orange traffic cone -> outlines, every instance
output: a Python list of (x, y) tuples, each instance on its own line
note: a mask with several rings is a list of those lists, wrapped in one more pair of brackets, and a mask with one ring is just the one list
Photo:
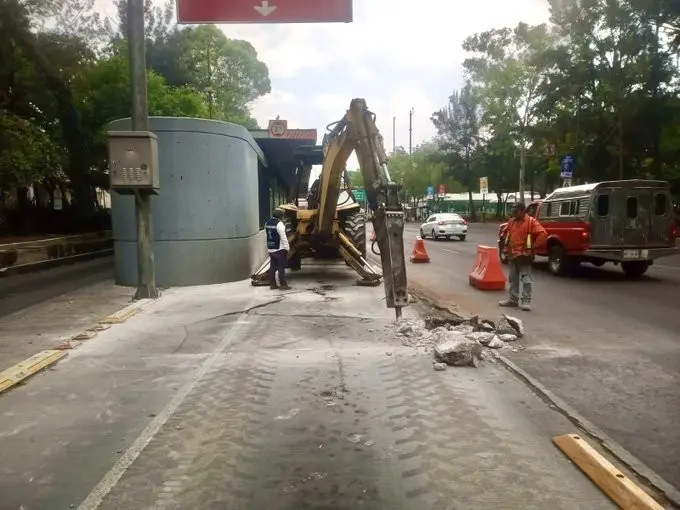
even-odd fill
[(506, 279), (500, 263), (496, 247), (478, 245), (477, 252), (473, 268), (469, 276), (469, 284), (479, 290), (505, 290)]
[(430, 262), (430, 258), (427, 252), (422, 238), (419, 235), (416, 239), (414, 246), (413, 251), (410, 257), (411, 262), (418, 263)]

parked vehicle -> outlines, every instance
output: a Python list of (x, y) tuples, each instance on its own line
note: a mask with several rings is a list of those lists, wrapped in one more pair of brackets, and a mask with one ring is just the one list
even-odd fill
[(468, 222), (458, 214), (452, 213), (439, 213), (431, 215), (427, 218), (426, 222), (421, 225), (420, 230), (420, 235), (423, 240), (426, 236), (430, 236), (434, 241), (442, 238), (452, 239), (454, 237), (458, 237), (461, 241), (465, 241), (468, 230)]
[[(674, 218), (672, 200), (668, 183), (664, 181), (630, 180), (626, 181), (612, 181), (581, 185), (557, 189), (543, 200), (531, 203), (527, 208), (527, 213), (539, 220), (548, 233), (547, 245), (535, 255), (548, 257), (548, 266), (551, 273), (558, 275), (567, 275), (585, 261), (599, 267), (608, 262), (620, 265), (627, 276), (638, 277), (645, 273), (656, 259), (678, 253), (676, 242), (678, 235), (677, 225)], [(501, 262), (508, 263), (505, 251), (505, 223), (499, 227), (498, 244)]]

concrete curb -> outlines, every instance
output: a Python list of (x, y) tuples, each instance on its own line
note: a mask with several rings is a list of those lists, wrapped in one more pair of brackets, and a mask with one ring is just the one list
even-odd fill
[(584, 417), (571, 406), (558, 397), (541, 383), (499, 352), (495, 350), (495, 357), (511, 372), (533, 389), (540, 397), (558, 410), (568, 419), (588, 435), (599, 442), (602, 447), (630, 470), (647, 485), (656, 491), (676, 507), (680, 507), (680, 490), (665, 480), (633, 455), (617, 443), (592, 422)]
[(62, 266), (104, 257), (112, 255), (115, 251), (112, 249), (105, 249), (105, 250), (58, 258), (27, 264), (18, 265), (0, 269), (0, 278), (35, 272)]
[(139, 313), (143, 307), (154, 300), (144, 299), (130, 304), (117, 312), (97, 321), (95, 325), (80, 333), (63, 340), (53, 349), (43, 351), (0, 372), (0, 395), (36, 374), (55, 364), (68, 355), (64, 351), (71, 350), (77, 347), (82, 343), (95, 337), (97, 333), (108, 329), (113, 325), (122, 323)]

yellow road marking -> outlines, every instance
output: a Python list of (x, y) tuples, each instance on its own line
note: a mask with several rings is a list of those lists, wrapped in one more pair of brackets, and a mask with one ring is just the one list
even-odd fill
[(116, 324), (121, 323), (140, 312), (140, 308), (129, 308), (120, 311), (109, 316), (101, 320), (99, 324)]
[(664, 510), (662, 506), (633, 482), (577, 434), (568, 434), (554, 437), (552, 442), (573, 462), (612, 500), (623, 510)]
[(0, 394), (25, 379), (50, 366), (69, 354), (62, 350), (45, 350), (7, 369), (0, 373)]

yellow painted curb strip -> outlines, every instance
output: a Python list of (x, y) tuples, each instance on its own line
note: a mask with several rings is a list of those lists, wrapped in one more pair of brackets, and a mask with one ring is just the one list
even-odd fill
[(664, 510), (664, 508), (626, 476), (577, 434), (568, 434), (560, 436), (553, 437), (554, 444), (573, 462), (612, 500), (623, 510)]
[(7, 369), (0, 373), (0, 394), (27, 378), (48, 367), (68, 355), (67, 351), (59, 350), (45, 350)]
[(128, 308), (122, 310), (107, 317), (99, 321), (100, 324), (116, 324), (121, 323), (140, 312), (140, 308)]

